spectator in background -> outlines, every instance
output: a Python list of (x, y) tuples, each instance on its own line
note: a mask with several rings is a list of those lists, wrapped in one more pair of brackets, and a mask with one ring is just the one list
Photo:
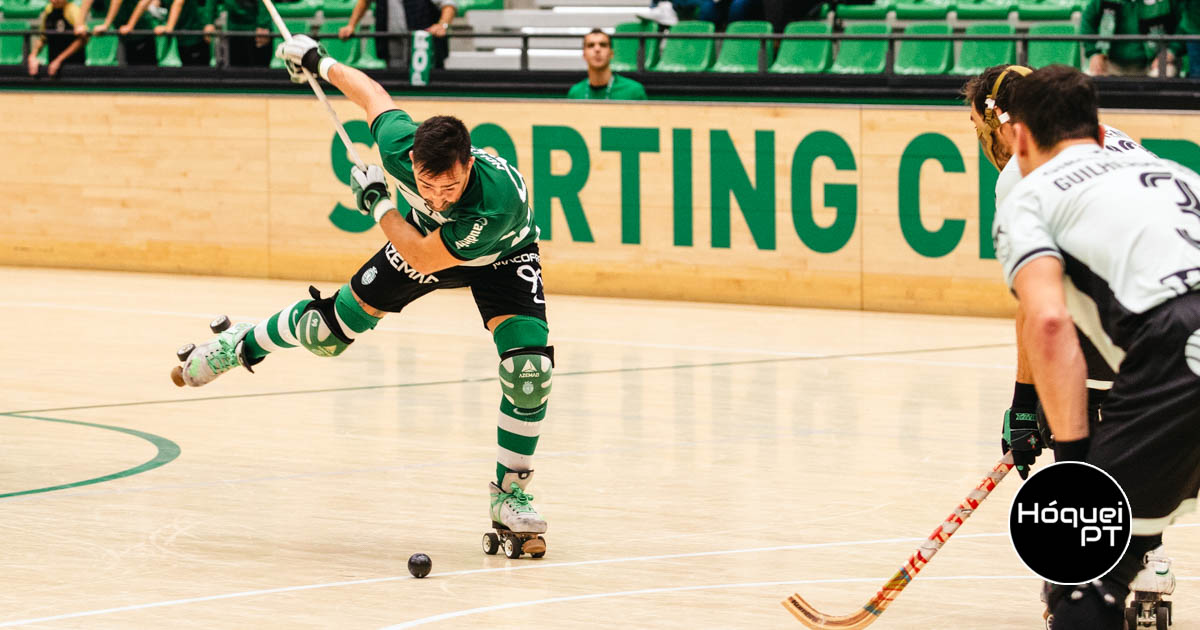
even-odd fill
[(84, 64), (83, 50), (87, 37), (75, 35), (75, 26), (85, 23), (83, 14), (79, 6), (66, 0), (50, 0), (41, 14), (39, 20), (39, 29), (42, 33), (33, 38), (27, 62), (29, 74), (33, 77), (37, 75), (39, 68), (38, 56), (43, 46), (48, 47), (48, 57), (47, 74), (52, 77), (57, 75), (61, 66), (65, 64)]
[(270, 46), (271, 19), (269, 14), (261, 0), (207, 0), (204, 32), (211, 33), (216, 31), (215, 23), (222, 9), (226, 12), (225, 30), (239, 32), (255, 31), (257, 37), (228, 37), (228, 65), (233, 66), (252, 66), (265, 67), (269, 65), (272, 55), (272, 50)]
[[(434, 36), (434, 68), (441, 68), (448, 53), (448, 45), (445, 39), (450, 23), (458, 12), (456, 0), (376, 0), (374, 12), (375, 30), (379, 33), (404, 33), (424, 29)], [(410, 51), (408, 41), (402, 38), (387, 39), (376, 38), (376, 55), (391, 67), (407, 67)], [(353, 35), (371, 0), (358, 0), (347, 25), (339, 29), (338, 36), (342, 41)]]
[(583, 38), (583, 56), (588, 67), (588, 78), (572, 86), (566, 96), (570, 99), (595, 100), (646, 100), (647, 97), (643, 86), (637, 81), (621, 76), (611, 71), (610, 64), (613, 54), (611, 37), (601, 29), (594, 29)]
[(772, 23), (774, 31), (782, 32), (788, 23), (805, 19), (819, 19), (818, 9), (822, 4), (821, 0), (761, 0), (764, 19)]
[[(204, 27), (199, 4), (200, 0), (170, 0), (170, 8), (166, 23), (153, 27), (156, 35), (172, 34), (176, 27), (186, 31), (200, 31)], [(208, 66), (211, 61), (211, 49), (204, 37), (197, 35), (178, 36), (177, 48), (182, 66)], [(135, 28), (137, 23), (154, 0), (140, 0), (126, 24), (118, 28), (121, 34), (126, 35)]]
[[(157, 55), (154, 37), (146, 35), (120, 37), (120, 44), (124, 53), (124, 57), (126, 65), (157, 65)], [(94, 28), (92, 34), (99, 37), (115, 23), (125, 24), (129, 22), (137, 4), (136, 0), (111, 0), (105, 21)], [(134, 29), (148, 31), (154, 26), (143, 13), (134, 23)], [(82, 0), (79, 11), (86, 16), (92, 5), (93, 0)], [(88, 33), (86, 23), (76, 24), (75, 31), (76, 35), (83, 35)]]
[[(1183, 34), (1200, 35), (1200, 0), (1182, 0), (1182, 8), (1179, 32)], [(1188, 77), (1200, 77), (1200, 39), (1186, 42), (1186, 51), (1189, 67)]]
[[(1082, 34), (1098, 34), (1103, 36), (1163, 33), (1175, 33), (1179, 20), (1180, 0), (1090, 0), (1083, 10), (1081, 28)], [(1159, 44), (1152, 42), (1126, 41), (1102, 41), (1084, 41), (1084, 51), (1088, 61), (1088, 73), (1094, 76), (1158, 76), (1158, 60)], [(1182, 47), (1176, 44), (1168, 46), (1168, 65), (1166, 76), (1174, 76), (1176, 53), (1182, 52)]]
[(658, 23), (666, 27), (674, 26), (679, 20), (679, 14), (694, 15), (694, 19), (712, 22), (718, 31), (723, 31), (728, 23), (751, 19), (762, 19), (762, 0), (652, 0), (649, 9), (638, 14), (640, 18)]

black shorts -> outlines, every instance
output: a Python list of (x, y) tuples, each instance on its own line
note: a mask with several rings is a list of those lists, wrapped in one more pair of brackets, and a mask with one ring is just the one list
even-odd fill
[(527, 315), (546, 321), (545, 299), (541, 277), (540, 252), (536, 242), (484, 266), (456, 266), (431, 274), (419, 274), (409, 266), (389, 241), (349, 280), (353, 291), (364, 303), (378, 310), (394, 313), (399, 312), (411, 302), (437, 289), (470, 287), (485, 327), (490, 319), (504, 315)]
[[(1200, 490), (1200, 373), (1200, 335), (1192, 337), (1200, 328), (1200, 294), (1188, 294), (1165, 303), (1145, 314), (1139, 327), (1140, 334), (1129, 346), (1119, 372), (1100, 412), (1101, 420), (1095, 427), (1087, 461), (1110, 473), (1127, 493), (1135, 519), (1161, 518), (1169, 515), (1185, 500), (1195, 498)], [(1190, 368), (1185, 352), (1190, 342), (1195, 358)]]

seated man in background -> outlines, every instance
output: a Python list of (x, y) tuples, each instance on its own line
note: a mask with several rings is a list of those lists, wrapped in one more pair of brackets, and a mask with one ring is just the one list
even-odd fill
[(75, 36), (75, 26), (84, 23), (84, 16), (79, 6), (66, 0), (51, 0), (46, 6), (39, 19), (39, 29), (42, 33), (33, 39), (27, 63), (30, 76), (37, 76), (40, 64), (38, 56), (43, 46), (48, 46), (48, 62), (47, 71), (49, 76), (56, 76), (62, 64), (84, 64), (83, 48), (87, 37)]
[[(1165, 33), (1174, 34), (1179, 24), (1181, 0), (1089, 0), (1082, 13), (1081, 30), (1082, 34), (1098, 34), (1103, 36)], [(1084, 41), (1084, 52), (1088, 60), (1088, 73), (1094, 76), (1159, 76), (1158, 65), (1159, 45), (1154, 42), (1132, 41), (1102, 41)], [(1168, 45), (1168, 66), (1165, 76), (1173, 76), (1178, 72), (1174, 60), (1183, 49), (1179, 44)]]
[[(177, 27), (186, 31), (202, 31), (203, 24), (199, 0), (168, 0), (170, 8), (166, 23), (153, 27), (156, 35), (171, 34)], [(195, 35), (178, 36), (178, 52), (182, 66), (208, 66), (211, 61), (211, 49), (203, 37)], [(139, 20), (154, 0), (140, 0), (126, 23), (118, 29), (123, 36), (136, 28)]]
[(249, 66), (268, 67), (273, 52), (270, 45), (271, 19), (269, 14), (261, 0), (208, 0), (205, 6), (205, 32), (212, 33), (217, 30), (215, 24), (222, 8), (226, 13), (225, 30), (239, 32), (255, 31), (257, 37), (228, 37), (228, 65), (233, 66)]
[(601, 29), (594, 29), (583, 38), (583, 56), (588, 66), (588, 78), (572, 86), (566, 96), (571, 99), (598, 100), (646, 100), (647, 97), (643, 86), (638, 82), (612, 72), (610, 65), (613, 54), (611, 37)]
[[(376, 0), (374, 10), (375, 32), (380, 33), (403, 33), (424, 30), (434, 36), (434, 68), (442, 68), (449, 47), (445, 38), (451, 22), (457, 13), (457, 0)], [(410, 51), (409, 42), (402, 38), (376, 39), (377, 56), (394, 68), (407, 67)], [(371, 0), (358, 0), (346, 25), (339, 29), (338, 36), (342, 41), (353, 35)]]

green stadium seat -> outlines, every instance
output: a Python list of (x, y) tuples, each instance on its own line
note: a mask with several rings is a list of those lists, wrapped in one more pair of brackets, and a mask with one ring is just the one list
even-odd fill
[[(1016, 47), (1014, 39), (1002, 41), (964, 41), (954, 68), (950, 73), (957, 75), (976, 75), (981, 73), (987, 68), (995, 65), (1016, 63)], [(966, 27), (966, 35), (1015, 35), (1015, 28), (1007, 23), (994, 23), (990, 24), (973, 24)]]
[(3, 9), (3, 17), (6, 19), (33, 19), (39, 17), (46, 4), (45, 0), (4, 0)]
[(872, 4), (836, 4), (836, 14), (839, 19), (848, 20), (884, 20), (893, 8), (894, 0), (877, 0)]
[[(894, 72), (898, 74), (920, 75), (944, 74), (949, 70), (954, 46), (950, 40), (932, 40), (912, 41), (897, 41)], [(920, 35), (950, 35), (953, 29), (948, 23), (931, 23), (913, 24), (905, 28), (905, 34)]]
[(321, 44), (330, 56), (342, 63), (353, 66), (359, 57), (360, 40), (354, 39), (340, 40), (337, 36), (337, 31), (348, 23), (345, 21), (324, 21), (318, 29), (318, 37)]
[(958, 0), (956, 7), (957, 16), (958, 20), (1005, 20), (1016, 7), (1013, 0)]
[(466, 12), (474, 10), (501, 10), (505, 9), (503, 0), (457, 0), (458, 7), (456, 15), (463, 16)]
[[(768, 70), (773, 73), (819, 73), (827, 71), (832, 61), (832, 42), (828, 40), (783, 40), (777, 58)], [(831, 25), (825, 21), (790, 22), (784, 29), (784, 34), (831, 34)]]
[(941, 20), (945, 19), (949, 11), (954, 8), (954, 0), (903, 0), (895, 3), (896, 19), (901, 20)]
[(377, 54), (375, 37), (368, 37), (360, 40), (361, 46), (358, 57), (354, 63), (354, 67), (362, 69), (385, 69), (387, 66), (386, 62), (379, 58)]
[[(762, 45), (761, 40), (724, 40), (715, 63), (709, 71), (718, 72), (747, 73), (759, 72), (759, 55)], [(770, 22), (753, 20), (747, 20), (730, 23), (725, 31), (730, 34), (757, 34), (764, 35), (773, 33), (773, 28)], [(773, 42), (768, 40), (766, 50), (767, 57), (766, 62), (770, 66), (774, 49)]]
[[(618, 72), (630, 72), (637, 71), (638, 40), (628, 39), (612, 39), (613, 57), (610, 63), (612, 70)], [(656, 26), (654, 22), (639, 21), (635, 22), (627, 22), (616, 25), (613, 33), (629, 33), (656, 32)], [(646, 39), (646, 59), (645, 64), (647, 68), (651, 67), (657, 60), (658, 47), (662, 40)]]
[[(701, 72), (706, 70), (713, 64), (714, 41), (710, 39), (667, 39), (663, 47), (661, 59), (651, 70), (661, 72)], [(713, 34), (715, 29), (713, 23), (705, 21), (690, 21), (681, 21), (671, 28), (670, 34)]]
[(161, 67), (181, 67), (182, 65), (179, 55), (177, 41), (176, 37), (170, 36), (160, 36), (155, 38), (158, 66)]
[[(873, 74), (884, 73), (887, 54), (887, 41), (882, 39), (866, 40), (842, 39), (830, 72), (840, 74)], [(865, 22), (847, 25), (844, 35), (885, 35), (891, 31), (886, 23)]]
[[(308, 34), (309, 30), (307, 22), (299, 19), (285, 19), (284, 23), (290, 33), (295, 34)], [(285, 66), (282, 60), (274, 56), (274, 52), (283, 41), (283, 37), (274, 37), (271, 44), (272, 55), (269, 67), (273, 69), (283, 69)]]
[[(0, 35), (0, 65), (19, 65), (23, 63), (23, 55), (24, 37), (19, 35)], [(28, 22), (18, 21), (0, 21), (0, 34), (4, 31), (22, 31), (29, 30)]]
[(321, 0), (298, 0), (294, 1), (281, 1), (275, 2), (275, 7), (282, 18), (311, 18), (315, 17), (318, 10), (322, 8), (322, 4)]
[(1022, 20), (1033, 21), (1056, 20), (1063, 20), (1070, 19), (1073, 13), (1079, 10), (1075, 0), (1018, 0), (1017, 8), (1018, 18)]
[[(111, 36), (106, 33), (100, 36), (89, 37), (85, 50), (86, 66), (115, 66), (119, 65), (117, 53), (118, 41), (117, 36)], [(103, 21), (89, 21), (89, 27), (93, 27)]]
[(348, 18), (352, 13), (357, 0), (324, 0), (322, 6), (322, 15), (324, 19), (339, 18)]
[[(1064, 64), (1080, 68), (1081, 58), (1081, 44), (1076, 41), (1028, 41), (1028, 65), (1034, 69), (1054, 64)], [(1072, 23), (1043, 23), (1031, 25), (1029, 35), (1072, 35), (1079, 34), (1079, 27)]]

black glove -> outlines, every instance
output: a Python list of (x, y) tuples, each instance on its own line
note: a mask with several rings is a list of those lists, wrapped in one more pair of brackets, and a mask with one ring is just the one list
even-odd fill
[(1037, 396), (1034, 386), (1017, 382), (1015, 387), (1012, 407), (1005, 411), (1002, 432), (1002, 453), (1012, 452), (1015, 466), (1022, 479), (1027, 479), (1031, 467), (1046, 445), (1041, 432), (1037, 416)]

